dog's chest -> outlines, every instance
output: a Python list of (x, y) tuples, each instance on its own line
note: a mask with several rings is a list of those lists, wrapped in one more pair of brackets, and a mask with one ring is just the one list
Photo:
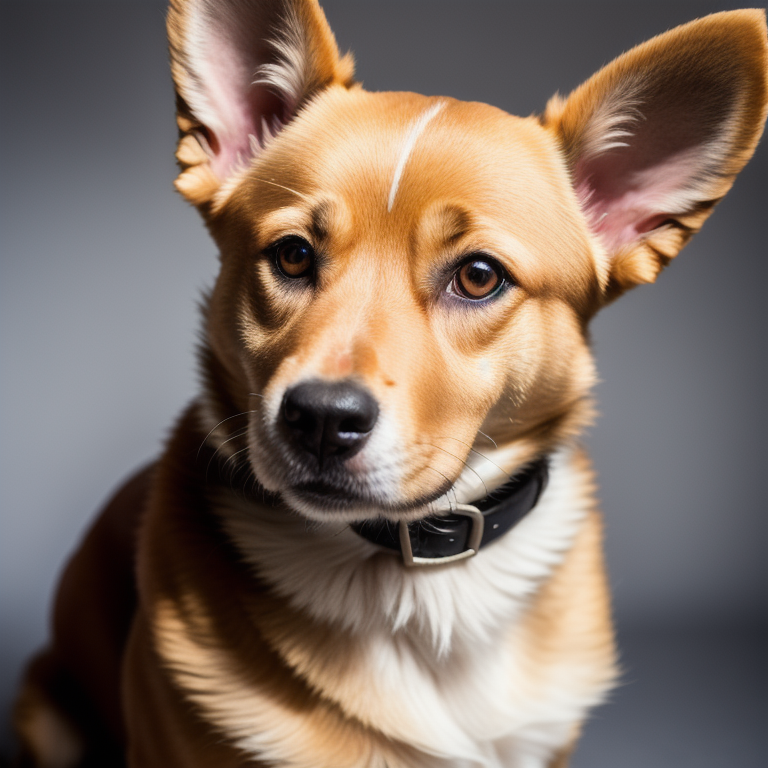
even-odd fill
[(259, 621), (259, 631), (270, 651), (306, 700), (299, 708), (288, 705), (267, 686), (248, 685), (224, 650), (199, 645), (177, 621), (178, 635), (168, 638), (163, 655), (177, 671), (176, 679), (211, 722), (254, 758), (295, 766), (388, 766), (430, 767), (485, 766), (543, 767), (571, 738), (574, 726), (607, 688), (604, 676), (584, 674), (584, 660), (567, 656), (541, 658), (527, 614), (538, 590), (563, 560), (584, 520), (588, 500), (566, 461), (555, 460), (550, 484), (533, 515), (509, 535), (462, 568), (414, 571), (405, 569), (395, 556), (376, 554), (376, 548), (347, 529), (330, 534), (308, 528), (300, 518), (286, 519), (284, 511), (264, 510), (258, 516), (242, 502), (217, 499), (214, 505), (231, 539), (260, 578), (270, 583), (277, 620)]
[[(302, 768), (545, 768), (554, 754), (571, 740), (574, 726), (599, 695), (593, 686), (583, 686), (583, 674), (567, 665), (544, 670), (533, 662), (523, 646), (527, 641), (513, 629), (490, 644), (456, 650), (437, 662), (402, 634), (395, 637), (369, 633), (363, 640), (334, 642), (331, 635), (283, 644), (280, 655), (303, 682), (285, 695), (280, 683), (252, 684), (241, 674), (236, 659), (199, 639), (200, 632), (189, 632), (179, 617), (168, 612), (162, 621), (167, 631), (160, 649), (179, 684), (206, 719), (230, 742), (255, 760)], [(296, 689), (305, 691), (305, 701), (295, 701)]]
[(545, 768), (554, 753), (568, 743), (572, 735), (574, 723), (582, 718), (587, 707), (594, 703), (594, 692), (573, 683), (581, 677), (566, 665), (558, 669), (541, 670), (527, 655), (523, 646), (525, 641), (513, 627), (489, 643), (458, 649), (438, 661), (428, 659), (422, 651), (403, 638), (395, 642), (390, 638), (373, 639), (361, 654), (361, 664), (348, 684), (360, 689), (356, 712), (349, 713), (369, 723), (389, 739), (407, 746), (407, 755), (401, 765), (453, 768), (467, 765), (488, 768)]

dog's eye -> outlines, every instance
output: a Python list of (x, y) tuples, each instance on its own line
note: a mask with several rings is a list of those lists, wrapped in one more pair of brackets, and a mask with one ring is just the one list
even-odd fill
[(502, 267), (494, 261), (486, 257), (481, 258), (472, 257), (461, 265), (454, 275), (450, 287), (451, 291), (467, 299), (474, 300), (480, 300), (488, 298), (501, 289), (505, 281)]
[(279, 241), (272, 249), (275, 263), (280, 272), (287, 278), (300, 278), (309, 275), (314, 268), (315, 260), (315, 253), (311, 245), (305, 240), (297, 236), (292, 236)]

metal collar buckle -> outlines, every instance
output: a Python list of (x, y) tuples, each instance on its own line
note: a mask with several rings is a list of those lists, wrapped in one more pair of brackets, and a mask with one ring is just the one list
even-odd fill
[(449, 513), (470, 518), (472, 526), (467, 541), (467, 547), (464, 551), (454, 555), (432, 558), (414, 557), (409, 532), (408, 523), (401, 520), (399, 524), (399, 538), (403, 561), (406, 566), (429, 566), (445, 564), (469, 558), (475, 555), (479, 549), (483, 534), (485, 521), (482, 512), (474, 506), (461, 504), (451, 506)]

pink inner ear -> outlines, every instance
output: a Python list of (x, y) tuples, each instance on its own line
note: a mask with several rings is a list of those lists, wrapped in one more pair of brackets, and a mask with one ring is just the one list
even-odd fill
[(614, 251), (627, 244), (639, 241), (647, 233), (677, 215), (685, 213), (697, 202), (697, 189), (706, 173), (708, 154), (706, 146), (699, 145), (666, 155), (659, 151), (649, 151), (641, 157), (637, 157), (637, 147), (621, 147), (613, 149), (600, 157), (578, 163), (576, 167), (577, 191), (592, 229), (610, 250)]
[(275, 67), (279, 57), (274, 45), (261, 36), (273, 28), (273, 23), (265, 11), (266, 6), (217, 0), (215, 7), (212, 0), (197, 5), (192, 18), (188, 57), (191, 75), (185, 95), (193, 112), (203, 125), (204, 144), (211, 157), (211, 167), (218, 179), (225, 179), (239, 166), (247, 163), (286, 121), (294, 106), (265, 83), (256, 84), (261, 67), (266, 64)]
[(252, 56), (245, 55), (222, 36), (215, 34), (209, 39), (205, 55), (199, 66), (199, 71), (205, 87), (205, 95), (210, 111), (206, 126), (212, 159), (211, 168), (219, 179), (224, 179), (239, 165), (246, 163), (265, 144), (267, 140), (285, 120), (286, 104), (263, 85), (255, 85), (258, 65)]
[(690, 213), (713, 194), (714, 184), (732, 147), (738, 104), (738, 90), (700, 55), (681, 65), (677, 58), (666, 66), (648, 64), (639, 80), (626, 79), (599, 99), (582, 126), (584, 155), (577, 159), (574, 170), (576, 189), (591, 227), (610, 251), (639, 242), (651, 231), (668, 221)]

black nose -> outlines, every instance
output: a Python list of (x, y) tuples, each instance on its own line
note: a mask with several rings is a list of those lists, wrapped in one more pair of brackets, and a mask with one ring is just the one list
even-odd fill
[(378, 415), (378, 405), (372, 395), (359, 385), (351, 381), (329, 382), (318, 380), (310, 380), (297, 385), (286, 392), (282, 406), (283, 419), (296, 443), (317, 458), (321, 467), (325, 459), (332, 456), (342, 459), (349, 458), (360, 450), (375, 425)]

